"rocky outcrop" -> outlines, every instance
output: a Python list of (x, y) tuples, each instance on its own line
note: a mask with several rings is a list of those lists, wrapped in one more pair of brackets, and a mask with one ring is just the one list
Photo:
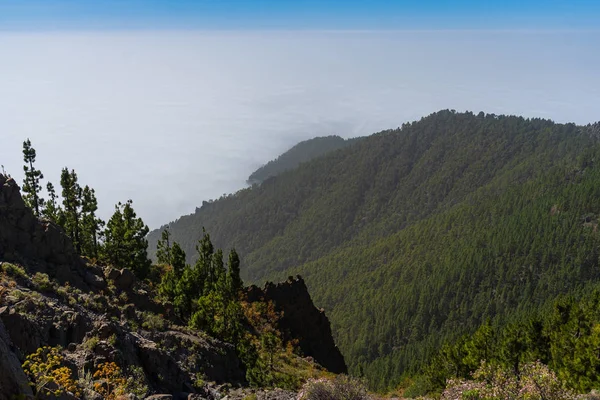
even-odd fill
[(81, 294), (76, 304), (67, 304), (54, 296), (17, 287), (22, 297), (6, 296), (2, 303), (7, 304), (0, 309), (0, 386), (8, 388), (4, 392), (14, 395), (23, 392), (15, 386), (24, 375), (21, 366), (25, 356), (44, 346), (61, 346), (67, 363), (78, 377), (84, 371), (94, 371), (101, 363), (114, 362), (125, 370), (137, 367), (142, 373), (150, 393), (203, 393), (204, 388), (197, 386), (198, 377), (202, 377), (206, 382), (240, 384), (245, 384), (245, 372), (233, 346), (189, 329), (167, 324), (162, 328), (152, 330), (138, 327), (144, 324), (144, 314), (139, 311), (132, 313), (130, 319), (123, 313), (118, 320), (111, 311), (95, 312), (79, 304), (93, 301), (93, 295)]
[(21, 367), (21, 364), (12, 349), (12, 343), (3, 323), (0, 320), (0, 400), (8, 400), (12, 398), (12, 394), (21, 394), (25, 397), (29, 396), (29, 398), (33, 397), (29, 382)]
[(0, 313), (0, 319), (4, 324), (20, 357), (35, 352), (37, 348), (47, 345), (66, 348), (72, 343), (81, 343), (86, 335), (92, 330), (92, 316), (88, 313), (76, 310), (58, 303), (55, 299), (43, 297), (34, 298), (26, 297), (13, 305), (11, 299), (7, 300), (8, 305), (4, 312)]
[(298, 340), (298, 344), (305, 356), (310, 356), (322, 366), (333, 373), (347, 373), (347, 368), (343, 356), (334, 342), (329, 321), (323, 310), (317, 309), (313, 303), (304, 280), (299, 275), (295, 278), (291, 277), (285, 282), (277, 284), (267, 282), (262, 290), (255, 286), (250, 286), (247, 291), (248, 301), (253, 302), (262, 300), (267, 301), (272, 301), (277, 311), (282, 312), (283, 316), (278, 321), (278, 327), (284, 334), (284, 340), (289, 341), (294, 339)]
[[(245, 372), (233, 346), (175, 325), (181, 322), (174, 314), (172, 305), (156, 303), (143, 282), (139, 282), (129, 269), (117, 269), (87, 264), (77, 253), (71, 241), (61, 228), (51, 222), (38, 219), (24, 203), (17, 184), (12, 178), (0, 174), (0, 400), (22, 394), (31, 395), (31, 390), (21, 365), (27, 356), (43, 346), (61, 346), (67, 364), (76, 376), (92, 371), (104, 362), (115, 362), (125, 370), (136, 367), (149, 393), (201, 393), (204, 398), (211, 398), (201, 382), (245, 384)], [(3, 275), (4, 263), (12, 269), (24, 267), (26, 274)], [(161, 328), (146, 329), (147, 318), (153, 318)], [(33, 278), (37, 272), (49, 275), (44, 282)]]
[(89, 288), (84, 280), (85, 276), (84, 263), (78, 255), (66, 234), (54, 223), (36, 218), (31, 209), (25, 205), (16, 182), (10, 177), (0, 174), (0, 260), (15, 261), (28, 265), (33, 272), (43, 272), (63, 283), (68, 281), (72, 285), (85, 289)]
[[(155, 399), (219, 399), (234, 387), (230, 399), (245, 398), (247, 393), (246, 368), (238, 357), (235, 346), (225, 343), (202, 332), (184, 327), (185, 323), (176, 316), (173, 305), (156, 299), (156, 291), (149, 282), (138, 280), (129, 269), (115, 269), (108, 266), (93, 265), (78, 256), (70, 240), (61, 228), (50, 222), (38, 219), (25, 204), (13, 179), (0, 174), (0, 400), (20, 395), (31, 396), (31, 388), (21, 366), (27, 356), (44, 346), (60, 346), (61, 362), (72, 371), (74, 379), (80, 379), (85, 399), (101, 399), (90, 373), (100, 368), (100, 364), (113, 362), (133, 381), (134, 389), (127, 387), (131, 400), (153, 394)], [(250, 288), (250, 298), (270, 300), (285, 315), (278, 322), (286, 340), (298, 339), (300, 348), (306, 356), (312, 356), (324, 367), (335, 372), (346, 371), (343, 359), (333, 342), (329, 322), (323, 313), (314, 307), (302, 279), (298, 278), (279, 285), (268, 284), (264, 289)], [(285, 400), (294, 398), (294, 393), (279, 390), (250, 393), (263, 400)], [(75, 398), (69, 394), (64, 394), (60, 399)], [(316, 367), (308, 360), (302, 360), (312, 367)]]

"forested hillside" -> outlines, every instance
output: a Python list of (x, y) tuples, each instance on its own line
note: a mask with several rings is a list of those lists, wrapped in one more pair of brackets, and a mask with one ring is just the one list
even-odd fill
[(47, 182), (48, 199), (42, 196), (43, 173), (36, 167), (36, 152), (28, 138), (23, 144), (24, 178), (22, 190), (10, 175), (0, 172), (0, 400), (54, 398), (69, 399), (166, 398), (241, 399), (252, 398), (292, 399), (301, 386), (348, 370), (343, 357), (334, 342), (329, 321), (323, 311), (316, 308), (301, 277), (291, 278), (280, 284), (270, 283), (263, 288), (245, 285), (240, 276), (240, 259), (233, 249), (228, 254), (214, 247), (207, 232), (197, 248), (199, 258), (193, 266), (185, 263), (186, 255), (165, 231), (157, 247), (157, 264), (152, 264), (147, 256), (147, 227), (134, 211), (131, 200), (116, 205), (114, 214), (106, 224), (95, 216), (97, 205), (94, 189), (79, 186), (76, 172), (65, 167), (60, 175), (61, 197), (57, 195), (52, 184)]
[(298, 167), (301, 163), (306, 162), (330, 152), (347, 146), (361, 139), (362, 138), (346, 139), (334, 135), (325, 137), (317, 137), (298, 143), (274, 160), (272, 160), (255, 171), (249, 176), (247, 183), (251, 185), (261, 183), (270, 177), (274, 177), (286, 171)]
[[(328, 310), (336, 340), (353, 374), (365, 374), (373, 387), (381, 389), (396, 385), (406, 373), (413, 374), (432, 361), (440, 346), (471, 332), (490, 317), (495, 323), (546, 310), (561, 293), (583, 293), (599, 283), (597, 217), (600, 213), (600, 179), (598, 125), (582, 127), (539, 119), (441, 111), (395, 130), (380, 132), (341, 150), (330, 153), (255, 186), (204, 205), (195, 214), (183, 217), (168, 226), (174, 238), (191, 255), (205, 226), (218, 246), (234, 246), (242, 257), (243, 276), (252, 282), (275, 279), (298, 273), (303, 275), (316, 303)], [(159, 232), (149, 235), (150, 249), (154, 248)]]

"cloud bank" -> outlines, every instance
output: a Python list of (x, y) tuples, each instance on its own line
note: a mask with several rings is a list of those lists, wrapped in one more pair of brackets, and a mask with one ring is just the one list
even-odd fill
[(133, 198), (136, 211), (153, 229), (191, 211), (203, 201), (240, 189), (251, 172), (297, 142), (318, 135), (337, 134), (348, 138), (394, 127), (444, 108), (549, 118), (562, 122), (586, 123), (599, 120), (600, 88), (600, 53), (596, 52), (600, 34), (596, 32), (300, 32), (245, 32), (145, 31), (137, 32), (0, 33), (0, 162), (17, 180), (22, 180), (22, 141), (29, 136), (38, 153), (38, 165), (48, 179), (58, 186), (60, 169), (65, 166), (77, 170), (81, 182), (97, 189), (101, 216), (108, 219), (116, 202)]

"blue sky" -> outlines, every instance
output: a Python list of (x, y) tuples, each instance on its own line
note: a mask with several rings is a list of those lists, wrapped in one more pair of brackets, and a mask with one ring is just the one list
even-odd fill
[(118, 29), (277, 29), (375, 30), (382, 29), (394, 30), (481, 29), (560, 30), (594, 30), (599, 28), (600, 0), (433, 0), (429, 1), (409, 0), (371, 0), (367, 1), (347, 0), (177, 0), (0, 0), (0, 30), (73, 30), (88, 29), (95, 30)]

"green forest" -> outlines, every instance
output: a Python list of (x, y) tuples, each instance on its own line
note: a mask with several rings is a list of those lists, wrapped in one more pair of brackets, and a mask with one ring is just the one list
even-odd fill
[[(205, 227), (216, 246), (234, 246), (240, 255), (243, 279), (255, 283), (302, 274), (318, 307), (324, 307), (331, 319), (334, 335), (352, 374), (365, 377), (373, 389), (384, 391), (407, 385), (413, 395), (439, 390), (449, 376), (467, 377), (485, 359), (518, 368), (518, 361), (539, 360), (547, 364), (573, 387), (583, 391), (600, 385), (591, 375), (600, 363), (600, 355), (583, 344), (597, 340), (598, 309), (594, 294), (600, 283), (598, 221), (600, 205), (599, 125), (558, 124), (548, 120), (444, 110), (392, 130), (380, 132), (282, 173), (255, 186), (205, 204), (194, 213), (168, 224), (172, 236), (190, 256)], [(582, 329), (579, 342), (560, 339), (574, 325)], [(582, 366), (582, 355), (574, 361), (563, 356), (576, 347), (589, 363)], [(504, 340), (487, 340), (501, 345), (480, 345), (481, 337), (489, 334)], [(147, 237), (153, 249), (160, 234), (157, 230)]]
[(275, 159), (262, 166), (251, 174), (246, 182), (251, 185), (261, 183), (267, 179), (278, 175), (288, 170), (295, 169), (301, 164), (328, 153), (352, 144), (362, 138), (346, 139), (346, 140), (338, 136), (334, 136), (318, 137), (298, 143)]

